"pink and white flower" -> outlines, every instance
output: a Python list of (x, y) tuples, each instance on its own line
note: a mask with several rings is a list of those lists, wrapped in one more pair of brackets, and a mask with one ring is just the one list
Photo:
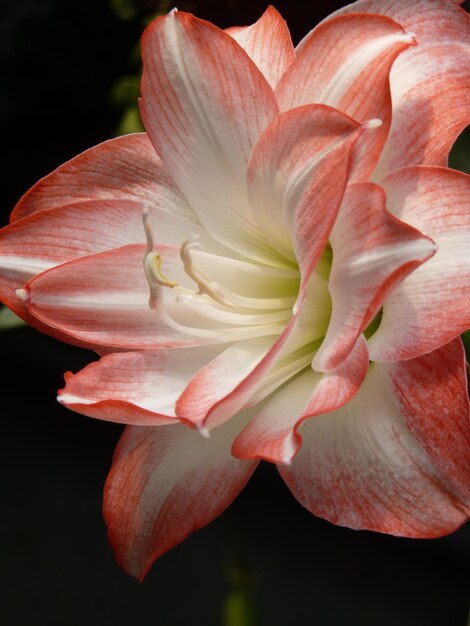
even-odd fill
[(191, 15), (175, 11), (154, 21), (144, 33), (141, 112), (147, 133), (119, 137), (84, 152), (37, 183), (16, 205), (9, 225), (0, 234), (0, 294), (3, 302), (29, 323), (59, 339), (96, 350), (102, 357), (75, 375), (67, 374), (59, 402), (90, 417), (128, 424), (117, 449), (105, 489), (105, 517), (118, 562), (140, 579), (158, 556), (221, 513), (240, 492), (261, 458), (274, 463), (296, 498), (312, 512), (338, 524), (413, 537), (432, 537), (453, 531), (470, 517), (470, 425), (464, 353), (459, 335), (470, 326), (470, 176), (446, 168), (449, 148), (470, 119), (470, 17), (448, 0), (360, 0), (323, 21), (294, 50), (285, 22), (271, 6), (255, 25), (223, 31)]

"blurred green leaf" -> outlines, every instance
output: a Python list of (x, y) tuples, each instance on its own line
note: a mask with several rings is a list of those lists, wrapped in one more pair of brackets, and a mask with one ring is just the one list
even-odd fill
[(6, 307), (2, 307), (0, 310), (0, 330), (6, 330), (24, 325), (25, 325), (25, 322), (15, 315), (11, 310)]
[(128, 107), (125, 111), (120, 121), (116, 130), (116, 136), (118, 136), (138, 132), (142, 132), (144, 128), (142, 123), (137, 105), (136, 104)]
[(253, 590), (256, 582), (254, 574), (242, 554), (237, 551), (230, 555), (229, 560), (226, 567), (225, 576), (229, 585), (229, 590), (225, 598), (223, 606), (222, 621), (222, 626), (256, 626), (258, 623), (256, 605), (253, 596)]
[(131, 104), (135, 104), (140, 94), (140, 76), (126, 75), (118, 79), (113, 86), (110, 95), (110, 102), (114, 105), (123, 107)]
[(226, 598), (224, 606), (223, 626), (256, 626), (255, 610), (253, 602), (248, 591), (244, 589), (239, 589), (237, 590), (230, 591)]
[(133, 19), (137, 16), (138, 10), (135, 0), (111, 0), (111, 7), (114, 14), (120, 19), (124, 21), (129, 21)]

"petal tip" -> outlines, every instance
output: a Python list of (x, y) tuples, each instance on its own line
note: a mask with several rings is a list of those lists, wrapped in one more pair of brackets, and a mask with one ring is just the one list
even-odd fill
[(24, 302), (27, 302), (28, 298), (28, 293), (26, 289), (17, 289), (15, 292), (16, 296), (21, 300)]
[(416, 33), (408, 31), (404, 34), (404, 39), (403, 37), (404, 42), (409, 44), (410, 46), (414, 46), (418, 45), (418, 41), (417, 38)]
[(210, 432), (208, 428), (200, 425), (199, 426), (198, 424), (197, 429), (200, 435), (206, 439), (209, 439), (210, 437)]
[(378, 118), (372, 118), (363, 124), (362, 127), (365, 129), (373, 129), (381, 127), (383, 123), (383, 120)]

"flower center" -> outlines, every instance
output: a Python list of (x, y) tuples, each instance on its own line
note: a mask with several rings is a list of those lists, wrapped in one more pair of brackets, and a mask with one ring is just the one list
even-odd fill
[[(173, 264), (166, 262), (164, 253), (156, 246), (149, 213), (144, 211), (144, 223), (147, 240), (147, 248), (144, 266), (150, 289), (150, 304), (162, 321), (182, 333), (203, 339), (203, 343), (229, 343), (240, 340), (260, 337), (273, 338), (266, 345), (272, 345), (293, 317), (300, 286), (300, 272), (297, 265), (293, 267), (291, 263), (274, 267), (255, 260), (243, 259), (226, 249), (221, 254), (219, 246), (205, 248), (195, 234), (181, 245), (178, 259), (174, 259)], [(268, 376), (262, 387), (267, 388), (276, 381), (287, 379), (304, 367), (308, 367), (326, 332), (331, 314), (331, 301), (328, 289), (328, 281), (332, 264), (332, 249), (328, 243), (307, 285), (307, 297), (302, 307), (288, 353), (276, 366), (272, 382)]]

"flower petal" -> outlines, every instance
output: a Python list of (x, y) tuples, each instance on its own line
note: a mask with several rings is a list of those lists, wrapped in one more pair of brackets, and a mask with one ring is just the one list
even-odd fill
[(199, 424), (204, 428), (209, 428), (224, 422), (239, 411), (244, 409), (256, 402), (260, 401), (286, 380), (283, 374), (285, 365), (290, 370), (293, 358), (295, 363), (296, 355), (324, 335), (329, 314), (329, 301), (325, 301), (328, 296), (326, 282), (314, 272), (306, 289), (307, 296), (297, 303), (296, 310), (284, 329), (255, 367), (244, 376), (232, 390), (212, 404), (207, 410), (204, 418)]
[(469, 211), (470, 195), (470, 176), (445, 168), (425, 166), (404, 168), (392, 174), (381, 182), (387, 194), (387, 206), (395, 216), (433, 238), (438, 246), (435, 256), (410, 274), (388, 297), (384, 305), (382, 320), (378, 330), (371, 338), (369, 344), (372, 359), (389, 361), (412, 358), (428, 352), (449, 341), (470, 327), (470, 215)]
[[(20, 200), (11, 215), (11, 221), (23, 218), (34, 213), (84, 201), (105, 200), (131, 200), (143, 203), (151, 207), (197, 223), (197, 220), (183, 197), (162, 165), (159, 158), (145, 133), (138, 133), (115, 138), (100, 144), (78, 155), (35, 184)], [(164, 241), (160, 238), (161, 243), (172, 243)]]
[(251, 26), (241, 28), (227, 29), (227, 31), (247, 53), (263, 74), (270, 85), (274, 89), (282, 76), (294, 60), (295, 54), (287, 24), (280, 14), (273, 6), (269, 6), (260, 19)]
[(248, 165), (248, 178), (250, 201), (257, 222), (272, 246), (291, 262), (297, 260), (301, 270), (302, 279), (300, 298), (311, 273), (324, 249), (343, 195), (349, 172), (350, 153), (361, 129), (357, 123), (335, 110), (322, 105), (313, 105), (294, 109), (276, 117), (255, 146)]
[(365, 382), (351, 402), (334, 412), (318, 416), (306, 423), (302, 431), (303, 446), (291, 466), (279, 466), (279, 471), (296, 498), (313, 513), (338, 524), (357, 529), (367, 529), (410, 537), (434, 537), (451, 532), (467, 520), (470, 515), (470, 422), (464, 356), (460, 339), (417, 360), (390, 364), (372, 364)]
[[(158, 315), (149, 308), (149, 288), (142, 265), (145, 253), (145, 246), (131, 245), (72, 261), (44, 272), (31, 281), (26, 288), (27, 309), (36, 319), (50, 327), (50, 334), (55, 335), (55, 330), (89, 346), (104, 346), (116, 349), (152, 349), (194, 345), (194, 339), (176, 332), (160, 321)], [(159, 249), (163, 259), (166, 274), (171, 275), (179, 267), (178, 249), (169, 247)]]
[(180, 425), (156, 427), (127, 427), (115, 453), (111, 470), (106, 481), (104, 499), (104, 515), (108, 528), (108, 536), (118, 562), (127, 572), (142, 580), (155, 559), (188, 536), (192, 532), (206, 525), (221, 513), (234, 499), (245, 485), (258, 463), (236, 459), (230, 455), (230, 446), (240, 424), (232, 422), (213, 432), (208, 440), (195, 431)]
[(400, 25), (383, 16), (358, 14), (341, 16), (329, 19), (311, 31), (296, 49), (296, 59), (278, 85), (276, 96), (282, 111), (307, 104), (322, 103), (336, 108), (360, 122), (376, 119), (382, 120), (382, 127), (375, 132), (362, 138), (355, 155), (355, 180), (367, 179), (374, 169), (385, 141), (390, 124), (391, 110), (389, 75), (392, 64), (400, 53), (414, 43), (413, 37), (405, 32)]
[(256, 230), (246, 196), (246, 162), (257, 139), (277, 110), (272, 90), (253, 62), (231, 36), (212, 25), (185, 13), (172, 11), (169, 15), (155, 19), (145, 32), (142, 41), (142, 50), (144, 66), (141, 107), (142, 117), (150, 137), (165, 166), (210, 234), (216, 239), (242, 254), (264, 259), (270, 256), (265, 249), (262, 234)]
[(440, 0), (413, 0), (360, 0), (339, 10), (331, 19), (340, 14), (353, 13), (384, 14), (415, 34), (418, 45), (399, 56), (391, 71), (390, 84), (393, 103), (393, 119), (389, 135), (374, 177), (377, 179), (400, 167), (417, 164), (446, 165), (449, 151), (456, 138), (469, 123), (470, 113), (470, 16), (452, 2)]
[(264, 337), (238, 342), (228, 348), (195, 374), (176, 403), (176, 415), (187, 420), (199, 426), (203, 426), (208, 411), (218, 402), (229, 394), (254, 370), (270, 349), (276, 338), (272, 337)]
[(156, 425), (175, 422), (176, 416), (174, 409), (175, 403), (193, 375), (215, 357), (221, 349), (220, 347), (199, 347), (192, 349), (167, 350), (130, 352), (109, 354), (90, 364), (75, 375), (69, 373), (65, 375), (66, 384), (64, 389), (59, 392), (58, 400), (67, 407), (79, 413), (100, 419), (135, 425)]
[(354, 349), (347, 358), (337, 369), (324, 374), (320, 374), (309, 369), (271, 397), (238, 436), (233, 443), (232, 452), (237, 458), (257, 458), (276, 463), (290, 463), (300, 448), (303, 439), (298, 431), (305, 420), (316, 415), (336, 410), (350, 400), (358, 390), (365, 377), (369, 363), (367, 347), (364, 338), (360, 336)]
[(85, 201), (34, 213), (28, 217), (16, 220), (9, 226), (2, 229), (0, 233), (0, 299), (22, 317), (27, 314), (23, 301), (14, 293), (33, 277), (45, 270), (70, 260), (128, 244), (144, 242), (145, 238), (142, 222), (142, 203), (127, 200), (101, 200), (97, 201)]
[(349, 353), (361, 332), (367, 328), (382, 305), (388, 293), (411, 272), (435, 253), (436, 247), (434, 242), (409, 226), (397, 220), (385, 208), (385, 192), (372, 182), (349, 185), (330, 237), (333, 259), (329, 282), (329, 288), (332, 299), (332, 314), (326, 336), (313, 361), (313, 367), (321, 372), (337, 367)]

